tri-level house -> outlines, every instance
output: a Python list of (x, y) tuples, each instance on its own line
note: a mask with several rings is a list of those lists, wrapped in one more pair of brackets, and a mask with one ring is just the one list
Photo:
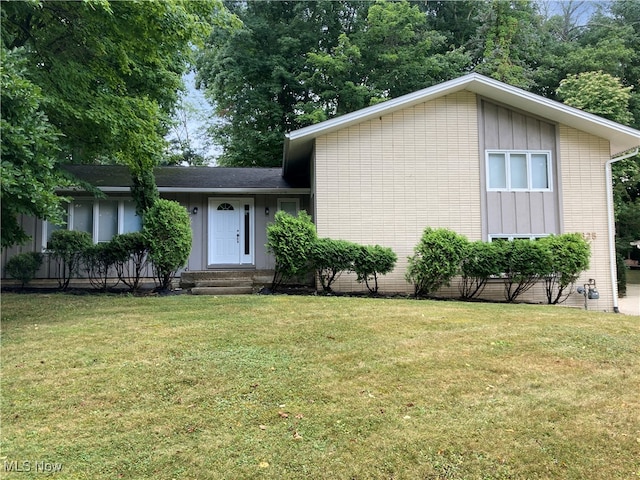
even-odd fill
[[(635, 153), (640, 145), (640, 131), (582, 111), (477, 74), (471, 74), (286, 134), (282, 169), (160, 168), (155, 172), (161, 196), (177, 200), (191, 212), (194, 242), (187, 269), (194, 272), (227, 269), (270, 270), (274, 260), (265, 252), (266, 226), (278, 208), (293, 213), (303, 209), (312, 215), (320, 236), (391, 247), (399, 257), (395, 270), (380, 280), (381, 292), (413, 292), (404, 277), (408, 258), (426, 226), (450, 228), (472, 240), (528, 238), (578, 231), (592, 244), (591, 266), (578, 283), (595, 278), (601, 298), (590, 303), (590, 308), (609, 311), (617, 309), (617, 301), (611, 173), (611, 164)], [(117, 167), (76, 167), (75, 173), (99, 186), (110, 197), (101, 201), (77, 194), (69, 206), (68, 227), (92, 232), (95, 242), (105, 240), (115, 233), (140, 228), (131, 205), (127, 173)], [(24, 218), (24, 224), (32, 235), (31, 244), (3, 252), (3, 260), (24, 249), (43, 250), (51, 227), (39, 221)], [(343, 275), (335, 288), (344, 291), (363, 289), (350, 275)], [(531, 289), (524, 300), (544, 301), (543, 287)], [(576, 294), (567, 303), (581, 306), (584, 299)], [(501, 298), (498, 284), (486, 294)], [(45, 267), (40, 275), (50, 275)]]

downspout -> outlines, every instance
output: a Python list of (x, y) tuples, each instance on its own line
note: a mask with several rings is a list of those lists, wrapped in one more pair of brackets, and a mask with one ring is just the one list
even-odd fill
[(636, 147), (634, 151), (611, 159), (606, 162), (605, 169), (606, 184), (607, 204), (608, 234), (610, 261), (610, 272), (612, 285), (614, 312), (619, 314), (617, 279), (617, 265), (615, 241), (615, 223), (613, 199), (612, 170), (612, 164), (619, 161), (629, 158), (638, 154), (640, 150), (640, 147)]

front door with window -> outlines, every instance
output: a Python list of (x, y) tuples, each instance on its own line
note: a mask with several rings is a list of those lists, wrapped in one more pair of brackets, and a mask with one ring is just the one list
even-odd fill
[(208, 265), (240, 265), (253, 264), (254, 222), (254, 208), (253, 199), (209, 198), (208, 259)]

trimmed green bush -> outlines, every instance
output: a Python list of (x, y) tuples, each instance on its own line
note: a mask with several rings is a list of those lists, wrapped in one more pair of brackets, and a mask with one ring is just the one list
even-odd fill
[(177, 202), (159, 198), (147, 211), (144, 218), (143, 234), (149, 248), (149, 259), (153, 265), (158, 290), (169, 290), (173, 279), (178, 270), (186, 265), (192, 247), (192, 233), (189, 215), (186, 209)]
[(358, 249), (353, 266), (353, 270), (357, 275), (357, 281), (361, 283), (364, 282), (370, 293), (374, 294), (378, 294), (378, 276), (387, 274), (393, 270), (397, 260), (397, 256), (391, 248), (385, 247), (378, 245), (368, 245), (364, 246), (360, 245)]
[(535, 285), (538, 281), (552, 273), (552, 257), (547, 245), (540, 241), (534, 241), (526, 239), (516, 239), (512, 241), (499, 241), (494, 243), (500, 247), (500, 268), (504, 283), (504, 294), (507, 302), (513, 302), (521, 295)]
[(91, 236), (86, 232), (60, 229), (52, 232), (50, 240), (47, 247), (53, 258), (57, 261), (56, 274), (58, 281), (59, 288), (66, 290), (69, 285), (71, 277), (78, 272), (85, 250), (93, 244)]
[(316, 230), (311, 218), (306, 212), (302, 211), (295, 217), (283, 211), (278, 211), (275, 216), (274, 222), (267, 226), (267, 250), (275, 256), (275, 270), (271, 290), (276, 291), (283, 282), (287, 282), (294, 278), (303, 276), (311, 271), (311, 249), (317, 239)]
[(466, 237), (448, 229), (443, 228), (435, 229), (427, 227), (424, 231), (419, 243), (414, 249), (414, 255), (408, 258), (408, 267), (405, 279), (414, 285), (414, 293), (416, 297), (433, 293), (443, 286), (448, 285), (454, 276), (459, 273), (468, 243)]
[(559, 235), (554, 235), (540, 239), (538, 243), (542, 244), (548, 249), (551, 259), (551, 273), (544, 277), (546, 295), (549, 304), (556, 304), (564, 302), (573, 291), (573, 287), (581, 273), (589, 268), (590, 257), (591, 253), (589, 244), (578, 232)]
[(312, 267), (315, 271), (321, 283), (324, 292), (328, 293), (332, 291), (331, 285), (340, 275), (343, 271), (349, 271), (353, 269), (354, 260), (359, 250), (358, 244), (343, 240), (336, 240), (328, 238), (320, 238), (315, 241), (311, 247), (310, 256)]
[(111, 242), (113, 248), (115, 259), (115, 267), (119, 280), (129, 287), (132, 292), (137, 291), (140, 286), (142, 276), (144, 269), (147, 265), (148, 251), (147, 243), (142, 232), (132, 232), (114, 236)]
[(489, 278), (498, 276), (502, 273), (500, 261), (501, 250), (499, 245), (491, 242), (476, 241), (468, 244), (461, 266), (461, 277), (459, 285), (459, 290), (462, 298), (467, 299), (471, 299), (480, 296), (485, 288)]
[(92, 286), (101, 291), (105, 291), (116, 286), (118, 282), (117, 276), (114, 282), (113, 280), (114, 276), (110, 274), (113, 267), (116, 261), (115, 251), (111, 242), (105, 242), (92, 245), (85, 249), (83, 253), (83, 261), (87, 276)]
[(6, 264), (6, 271), (8, 275), (15, 279), (20, 281), (22, 288), (34, 278), (38, 269), (42, 266), (43, 257), (41, 253), (33, 252), (24, 252), (11, 257)]

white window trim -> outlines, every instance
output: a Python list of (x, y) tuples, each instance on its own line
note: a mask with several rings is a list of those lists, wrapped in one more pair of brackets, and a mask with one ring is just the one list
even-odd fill
[[(99, 207), (100, 199), (78, 197), (73, 200), (82, 201), (87, 201), (89, 200), (93, 202), (92, 240), (94, 244), (98, 243), (99, 227), (99, 223), (97, 220), (99, 217)], [(125, 203), (134, 200), (131, 198), (109, 198), (101, 200), (114, 201), (118, 201), (117, 210), (118, 218), (117, 233), (121, 235), (124, 231), (124, 225)], [(67, 225), (64, 227), (69, 230), (73, 230), (74, 226), (74, 204), (72, 200), (67, 206)], [(46, 251), (47, 247), (47, 234), (49, 225), (49, 221), (43, 221), (42, 226), (42, 252)]]
[[(505, 150), (493, 149), (485, 151), (486, 186), (487, 191), (496, 192), (553, 192), (552, 164), (553, 160), (551, 150)], [(511, 154), (515, 154), (526, 155), (527, 171), (527, 178), (528, 188), (511, 188), (511, 170), (509, 158)], [(495, 188), (490, 187), (490, 171), (489, 158), (491, 154), (505, 154), (506, 188)], [(547, 172), (548, 188), (532, 188), (531, 161), (531, 155), (542, 154), (547, 156)]]
[(554, 234), (489, 234), (488, 237), (488, 241), (490, 242), (494, 240), (503, 240), (512, 241), (518, 239), (523, 239), (534, 240), (542, 238), (547, 237)]
[(285, 202), (295, 202), (296, 207), (296, 214), (300, 212), (300, 199), (298, 198), (292, 197), (286, 198), (288, 197), (277, 198), (277, 211), (282, 210), (282, 203)]

